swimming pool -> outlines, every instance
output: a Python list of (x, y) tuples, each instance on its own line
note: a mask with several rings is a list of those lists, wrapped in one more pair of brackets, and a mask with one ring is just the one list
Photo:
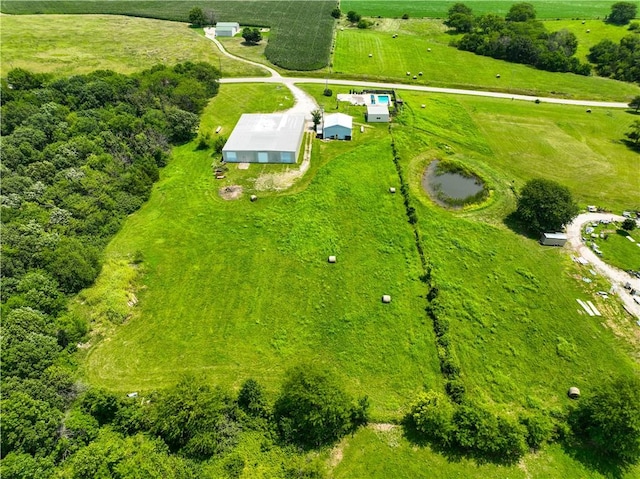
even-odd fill
[(377, 103), (382, 104), (387, 104), (387, 106), (390, 102), (390, 98), (389, 95), (377, 95)]

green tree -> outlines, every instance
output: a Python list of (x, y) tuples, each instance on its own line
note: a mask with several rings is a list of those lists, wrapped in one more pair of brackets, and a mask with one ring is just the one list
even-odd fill
[(262, 417), (266, 418), (269, 414), (268, 405), (263, 387), (258, 382), (253, 379), (247, 379), (242, 385), (239, 392), (237, 401), (240, 408), (252, 417)]
[(22, 453), (12, 453), (5, 456), (0, 462), (0, 477), (7, 479), (23, 479), (44, 478), (53, 477), (54, 473), (54, 461), (51, 456), (45, 457), (35, 457), (30, 454)]
[(456, 3), (449, 8), (447, 18), (444, 22), (445, 25), (459, 33), (467, 33), (472, 31), (475, 20), (471, 8), (461, 3)]
[(193, 7), (189, 12), (188, 19), (192, 26), (197, 28), (203, 26), (207, 24), (207, 20), (203, 11), (200, 7)]
[(322, 111), (317, 109), (311, 112), (312, 120), (314, 125), (314, 129), (316, 129), (319, 124), (321, 123), (322, 119)]
[(519, 218), (532, 232), (551, 232), (561, 230), (563, 226), (569, 223), (580, 211), (568, 188), (551, 180), (536, 178), (527, 182), (522, 189), (518, 198), (516, 214)]
[(340, 18), (342, 14), (340, 9), (341, 8), (337, 7), (332, 10), (331, 15), (333, 18), (338, 19)]
[(623, 25), (628, 24), (631, 20), (635, 18), (637, 13), (637, 6), (635, 3), (627, 2), (617, 2), (612, 5), (610, 14), (606, 18), (606, 22), (616, 25)]
[(510, 9), (505, 18), (507, 21), (514, 22), (524, 22), (536, 19), (536, 13), (534, 7), (529, 3), (518, 3), (513, 5), (512, 5)]
[(455, 429), (453, 422), (453, 416), (455, 409), (448, 398), (444, 394), (434, 391), (425, 392), (420, 394), (412, 406), (409, 418), (415, 426), (415, 429), (425, 437), (435, 441), (443, 445), (448, 445), (452, 442)]
[(623, 221), (621, 226), (623, 230), (628, 231), (633, 231), (636, 227), (636, 221), (631, 218), (627, 218)]
[(640, 96), (637, 96), (631, 100), (628, 105), (630, 109), (631, 108), (635, 110), (634, 111), (637, 113), (640, 108)]
[[(357, 411), (367, 407), (366, 401), (356, 405), (338, 384), (336, 379), (326, 372), (312, 366), (300, 366), (289, 371), (280, 393), (274, 406), (274, 414), (280, 433), (284, 440), (306, 448), (313, 448), (332, 443), (367, 421), (367, 411)], [(354, 418), (359, 418), (359, 423), (354, 422)]]
[(13, 451), (34, 454), (46, 455), (53, 449), (56, 438), (56, 434), (62, 414), (58, 410), (54, 409), (46, 402), (34, 399), (23, 393), (17, 392), (7, 399), (0, 401), (2, 413), (2, 434), (0, 438), (1, 448), (3, 456)]
[(629, 130), (624, 135), (631, 140), (632, 144), (636, 147), (640, 144), (640, 120), (635, 120), (631, 125)]
[(247, 43), (254, 45), (258, 43), (262, 40), (262, 35), (259, 29), (255, 28), (245, 27), (242, 32), (242, 36)]
[(352, 10), (347, 13), (347, 18), (350, 23), (356, 23), (360, 21), (362, 17), (361, 16), (361, 15), (356, 12)]
[(640, 461), (640, 380), (636, 377), (612, 379), (595, 388), (592, 394), (586, 395), (581, 398), (577, 408), (571, 412), (569, 420), (575, 435), (602, 457), (606, 457), (622, 464), (633, 464)]

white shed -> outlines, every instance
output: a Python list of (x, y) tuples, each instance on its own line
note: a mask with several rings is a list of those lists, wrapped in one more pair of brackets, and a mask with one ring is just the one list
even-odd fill
[(289, 114), (277, 113), (275, 114), (243, 114), (229, 137), (222, 151), (223, 157), (226, 162), (267, 163), (296, 163), (304, 135), (305, 114)]
[(540, 240), (540, 244), (544, 245), (553, 246), (564, 246), (568, 239), (566, 234), (560, 233), (542, 233)]
[(387, 105), (383, 104), (377, 104), (373, 105), (367, 105), (366, 122), (389, 122), (389, 110)]
[(218, 22), (215, 26), (215, 35), (222, 37), (232, 37), (240, 31), (240, 27), (239, 23), (235, 22)]

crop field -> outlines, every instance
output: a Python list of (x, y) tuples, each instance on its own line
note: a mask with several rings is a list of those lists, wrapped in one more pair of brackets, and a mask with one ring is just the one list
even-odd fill
[[(374, 0), (343, 0), (340, 7), (344, 11), (354, 10), (363, 15), (393, 18), (398, 18), (407, 13), (412, 18), (426, 17), (431, 18), (446, 18), (448, 9), (456, 2), (437, 0), (433, 1), (409, 0), (392, 0), (388, 1)], [(570, 0), (559, 2), (552, 0), (533, 0), (527, 3), (533, 4), (539, 19), (562, 18), (602, 18), (610, 12), (611, 5), (616, 1), (596, 1)], [(462, 2), (472, 8), (475, 14), (493, 13), (503, 15), (507, 13), (509, 9), (517, 1), (511, 0), (467, 0)]]
[(186, 1), (157, 0), (151, 1), (104, 0), (90, 1), (37, 1), (3, 0), (0, 4), (0, 8), (3, 13), (21, 14), (112, 14), (154, 18), (186, 22), (191, 8), (199, 6), (204, 10), (213, 9), (219, 21), (236, 21), (243, 25), (267, 26), (271, 27), (271, 35), (265, 54), (272, 63), (290, 70), (314, 70), (327, 66), (331, 44), (334, 19), (329, 15), (336, 2), (326, 0), (228, 1), (207, 2), (202, 0)]
[(107, 69), (126, 74), (148, 68), (158, 63), (173, 64), (190, 60), (209, 62), (222, 70), (224, 76), (262, 76), (266, 74), (263, 69), (234, 60), (222, 55), (213, 43), (185, 24), (151, 19), (104, 15), (86, 15), (78, 22), (78, 17), (66, 15), (25, 15), (15, 16), (3, 15), (0, 36), (0, 53), (2, 57), (2, 75), (12, 68), (24, 68), (32, 71), (52, 73), (56, 75), (70, 75), (87, 73), (99, 69)]
[[(365, 30), (346, 28), (337, 31), (336, 48), (333, 57), (333, 72), (337, 77), (364, 78), (374, 81), (399, 81), (434, 86), (443, 86), (470, 89), (487, 89), (534, 95), (621, 101), (628, 101), (640, 93), (639, 86), (598, 77), (588, 77), (565, 73), (554, 73), (538, 70), (528, 66), (510, 63), (461, 51), (449, 46), (452, 36), (445, 32), (446, 28), (437, 20), (382, 20), (373, 29)], [(625, 27), (612, 27), (624, 34)]]

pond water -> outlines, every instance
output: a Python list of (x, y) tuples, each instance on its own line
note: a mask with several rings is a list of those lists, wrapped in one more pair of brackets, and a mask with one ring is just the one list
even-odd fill
[(482, 182), (475, 178), (468, 178), (456, 173), (445, 173), (437, 176), (437, 169), (438, 161), (433, 161), (425, 171), (422, 181), (422, 185), (424, 189), (434, 200), (440, 204), (446, 204), (442, 197), (443, 195), (454, 200), (463, 200), (477, 194), (482, 191), (484, 186)]

